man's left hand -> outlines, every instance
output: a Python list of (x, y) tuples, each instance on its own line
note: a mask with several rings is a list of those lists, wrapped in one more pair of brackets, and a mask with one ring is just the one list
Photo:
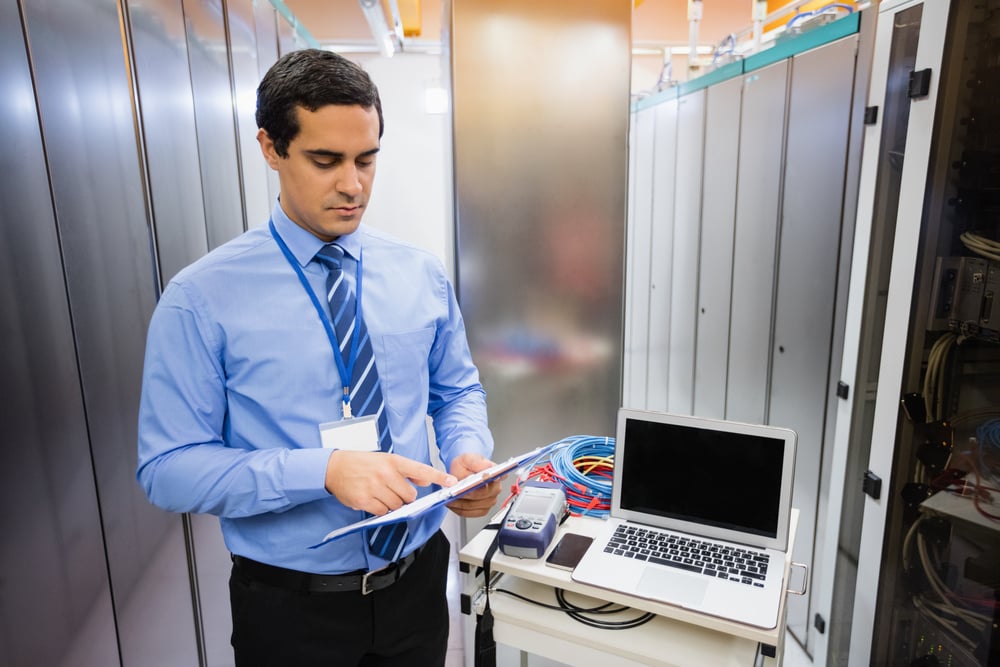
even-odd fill
[[(459, 516), (468, 518), (481, 517), (487, 514), (495, 504), (502, 488), (501, 481), (495, 480), (473, 490), (448, 504), (448, 508)], [(455, 458), (451, 465), (450, 473), (459, 480), (493, 466), (493, 462), (479, 455), (471, 453), (464, 453)]]

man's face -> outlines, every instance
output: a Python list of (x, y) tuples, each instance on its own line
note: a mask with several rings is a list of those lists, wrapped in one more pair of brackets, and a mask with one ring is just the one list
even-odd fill
[(379, 124), (377, 111), (360, 106), (328, 105), (311, 112), (299, 106), (296, 110), (301, 131), (289, 145), (287, 158), (279, 157), (269, 136), (262, 128), (257, 135), (264, 156), (270, 167), (278, 172), (280, 187), (280, 203), (284, 212), (292, 221), (327, 242), (356, 230), (369, 200), (375, 173), (376, 155), (379, 149)]

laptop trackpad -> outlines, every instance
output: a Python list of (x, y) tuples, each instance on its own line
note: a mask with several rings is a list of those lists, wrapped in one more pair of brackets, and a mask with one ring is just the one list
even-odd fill
[(708, 582), (694, 577), (678, 576), (674, 573), (654, 567), (646, 567), (637, 587), (637, 592), (640, 596), (669, 601), (675, 604), (685, 607), (698, 607), (704, 598)]

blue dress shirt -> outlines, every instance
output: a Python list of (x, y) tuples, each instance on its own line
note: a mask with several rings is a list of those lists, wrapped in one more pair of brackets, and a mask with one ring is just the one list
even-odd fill
[[(324, 489), (329, 449), (322, 449), (318, 424), (341, 419), (341, 382), (329, 340), (306, 291), (266, 225), (226, 243), (180, 272), (165, 289), (149, 325), (139, 416), (138, 479), (153, 504), (170, 511), (208, 513), (219, 516), (225, 543), (231, 552), (266, 563), (313, 573), (337, 573), (381, 567), (384, 563), (367, 553), (361, 533), (309, 550), (331, 530), (364, 519), (364, 513), (346, 507)], [(362, 225), (355, 233), (337, 239), (347, 253), (345, 275), (352, 280), (363, 248), (363, 314), (371, 337), (395, 453), (427, 464), (432, 460), (425, 416), (431, 416), (441, 459), (447, 467), (462, 452), (492, 455), (493, 442), (488, 427), (484, 392), (471, 357), (457, 300), (440, 262), (433, 255)], [(277, 203), (271, 216), (276, 230), (297, 259), (317, 296), (325, 293), (326, 268), (313, 258), (324, 242), (291, 221)], [(444, 508), (413, 521), (404, 555), (422, 544), (440, 527)]]

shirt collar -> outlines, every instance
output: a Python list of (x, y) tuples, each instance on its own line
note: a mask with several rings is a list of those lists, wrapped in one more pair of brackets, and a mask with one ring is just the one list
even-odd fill
[[(299, 226), (287, 216), (280, 205), (280, 201), (276, 200), (271, 217), (276, 230), (301, 266), (304, 267), (311, 262), (318, 251), (325, 245), (323, 241), (307, 230)], [(359, 230), (353, 233), (339, 237), (334, 241), (343, 248), (348, 255), (355, 259), (359, 257), (361, 246)]]

